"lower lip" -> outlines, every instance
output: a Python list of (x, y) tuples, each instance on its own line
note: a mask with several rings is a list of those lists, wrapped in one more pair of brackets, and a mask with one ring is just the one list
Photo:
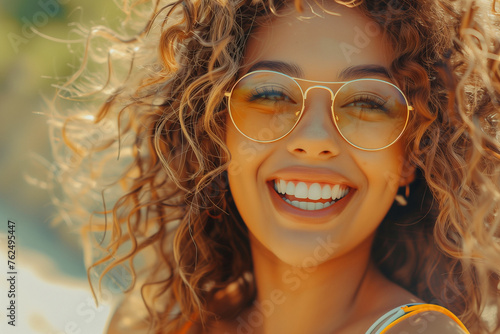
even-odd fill
[(326, 223), (340, 214), (344, 209), (355, 193), (355, 189), (350, 188), (347, 195), (333, 204), (326, 208), (315, 210), (304, 210), (291, 205), (284, 201), (274, 189), (274, 182), (268, 182), (267, 184), (271, 195), (271, 199), (278, 212), (289, 219), (297, 220), (297, 219), (306, 224), (321, 224)]

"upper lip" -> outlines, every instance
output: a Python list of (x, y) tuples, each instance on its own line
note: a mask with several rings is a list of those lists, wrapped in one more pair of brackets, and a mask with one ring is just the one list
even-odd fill
[(352, 182), (339, 172), (326, 168), (314, 168), (303, 166), (290, 166), (278, 170), (271, 174), (267, 181), (272, 181), (276, 179), (281, 179), (289, 181), (301, 181), (314, 183), (315, 182), (319, 183), (334, 184), (345, 185), (351, 188), (356, 188)]

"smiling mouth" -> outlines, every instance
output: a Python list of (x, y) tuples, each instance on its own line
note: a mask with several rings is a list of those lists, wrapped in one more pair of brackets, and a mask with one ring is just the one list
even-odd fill
[(345, 185), (339, 184), (313, 183), (298, 181), (289, 181), (281, 179), (276, 179), (273, 181), (274, 185), (274, 189), (283, 200), (289, 204), (300, 209), (313, 211), (323, 209), (328, 207), (345, 197), (349, 192), (351, 188)]

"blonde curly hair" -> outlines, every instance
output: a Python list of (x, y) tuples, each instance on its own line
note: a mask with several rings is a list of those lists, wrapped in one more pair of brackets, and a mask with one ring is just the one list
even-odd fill
[[(60, 173), (58, 178), (64, 195), (59, 197), (60, 217), (83, 224), (89, 279), (98, 278), (98, 288), (107, 277), (133, 301), (133, 292), (140, 290), (147, 313), (132, 320), (137, 311), (126, 310), (126, 301), (115, 315), (115, 322), (126, 319), (128, 328), (145, 326), (155, 333), (175, 333), (189, 319), (203, 323), (236, 316), (255, 299), (250, 249), (246, 227), (234, 205), (227, 184), (227, 170), (231, 157), (224, 141), (226, 108), (224, 94), (237, 79), (242, 57), (249, 34), (277, 14), (288, 1), (272, 0), (180, 0), (167, 3), (157, 0), (152, 4), (141, 0), (125, 7), (128, 27), (143, 26), (134, 33), (114, 32), (102, 26), (85, 32), (88, 36), (80, 70), (61, 87), (53, 105), (53, 146)], [(373, 259), (387, 277), (427, 302), (441, 304), (457, 314), (473, 333), (499, 332), (500, 234), (500, 134), (499, 129), (500, 93), (500, 50), (498, 6), (477, 1), (417, 0), (347, 1), (337, 0), (341, 5), (356, 6), (381, 27), (395, 50), (390, 72), (415, 108), (404, 136), (408, 162), (417, 167), (417, 179), (411, 186), (411, 196), (407, 207), (393, 206), (379, 228), (372, 252)], [(224, 291), (230, 285), (237, 288), (237, 298), (227, 299)], [(485, 310), (492, 312), (494, 321), (486, 321)], [(305, 3), (295, 0), (295, 9), (301, 11)]]

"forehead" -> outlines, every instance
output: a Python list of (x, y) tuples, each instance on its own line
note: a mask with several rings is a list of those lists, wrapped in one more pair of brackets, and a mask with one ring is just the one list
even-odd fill
[(246, 73), (256, 62), (284, 62), (298, 68), (297, 76), (320, 81), (337, 81), (340, 72), (350, 67), (375, 65), (388, 67), (392, 59), (392, 51), (388, 43), (383, 37), (382, 28), (363, 14), (357, 9), (335, 4), (330, 4), (326, 11), (319, 7), (309, 7), (303, 14), (288, 10), (257, 28), (251, 35), (248, 41), (243, 62), (243, 69)]

